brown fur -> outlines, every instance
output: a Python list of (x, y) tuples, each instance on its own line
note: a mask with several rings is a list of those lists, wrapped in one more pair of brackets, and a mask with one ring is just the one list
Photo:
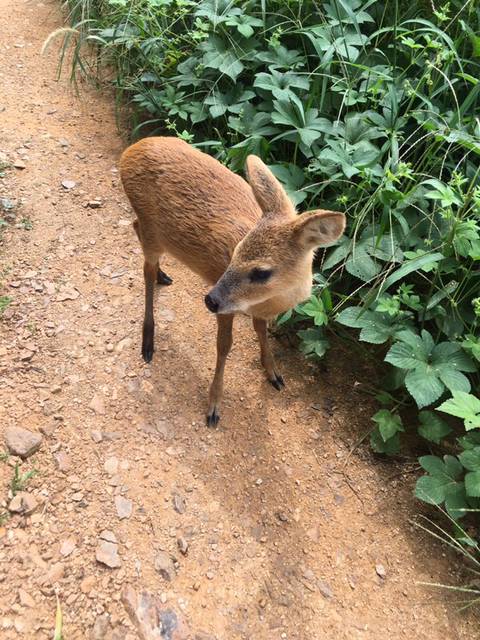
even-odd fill
[[(214, 159), (176, 138), (146, 138), (128, 148), (123, 154), (120, 163), (121, 176), (125, 191), (137, 216), (134, 227), (144, 252), (145, 304), (142, 350), (143, 357), (149, 362), (153, 354), (154, 321), (153, 316), (153, 293), (155, 278), (159, 284), (169, 284), (172, 280), (158, 267), (162, 254), (168, 252), (201, 276), (208, 284), (215, 284), (206, 298), (207, 306), (218, 314), (217, 365), (210, 391), (208, 424), (216, 424), (218, 417), (217, 407), (222, 394), (224, 365), (231, 345), (233, 314), (244, 311), (252, 316), (261, 347), (261, 359), (271, 383), (279, 390), (284, 382), (276, 371), (266, 334), (268, 320), (310, 296), (312, 277), (313, 248), (336, 240), (343, 232), (345, 221), (343, 214), (327, 211), (319, 211), (297, 216), (291, 202), (280, 184), (259, 158), (250, 155), (247, 161), (248, 183)], [(257, 270), (268, 270), (268, 278), (261, 281), (253, 278)]]

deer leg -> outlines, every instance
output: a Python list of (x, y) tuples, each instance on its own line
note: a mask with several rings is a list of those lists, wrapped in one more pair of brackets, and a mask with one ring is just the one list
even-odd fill
[(253, 318), (253, 325), (258, 337), (261, 353), (261, 362), (266, 371), (267, 375), (269, 381), (275, 389), (280, 390), (286, 385), (281, 375), (277, 373), (274, 358), (268, 341), (267, 332), (267, 321), (259, 318)]
[[(156, 280), (157, 284), (167, 286), (172, 284), (173, 282), (172, 278), (169, 276), (160, 268), (159, 262), (157, 259), (156, 274)], [(142, 245), (142, 241), (140, 229), (139, 220), (135, 219), (133, 222), (133, 227), (139, 241)]]
[(145, 255), (144, 269), (145, 291), (145, 312), (143, 325), (142, 344), (142, 356), (146, 363), (152, 360), (154, 349), (154, 315), (153, 311), (154, 285), (157, 272), (158, 258), (157, 256), (150, 258)]
[(223, 394), (223, 385), (224, 371), (226, 359), (232, 345), (232, 337), (233, 315), (217, 315), (217, 354), (216, 367), (214, 377), (210, 387), (209, 398), (209, 404), (207, 416), (207, 426), (212, 427), (216, 426), (220, 417), (218, 411), (218, 407)]

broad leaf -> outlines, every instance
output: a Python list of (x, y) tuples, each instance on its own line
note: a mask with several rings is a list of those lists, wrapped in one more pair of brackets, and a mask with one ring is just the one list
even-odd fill
[(471, 394), (461, 391), (453, 391), (453, 397), (440, 405), (437, 410), (442, 411), (451, 415), (464, 419), (464, 424), (467, 431), (475, 428), (480, 428), (480, 400)]
[(452, 431), (448, 424), (431, 411), (420, 411), (419, 416), (421, 424), (418, 428), (419, 434), (424, 438), (434, 443), (439, 444), (442, 439)]
[(385, 442), (394, 436), (398, 432), (403, 432), (404, 430), (400, 416), (397, 414), (392, 414), (388, 409), (380, 409), (372, 418), (372, 420), (377, 423), (380, 435)]

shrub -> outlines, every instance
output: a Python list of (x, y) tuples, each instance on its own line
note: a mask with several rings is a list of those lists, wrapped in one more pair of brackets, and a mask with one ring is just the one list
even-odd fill
[[(134, 135), (170, 130), (210, 152), (236, 170), (241, 170), (248, 153), (261, 155), (300, 208), (340, 208), (348, 214), (347, 232), (339, 243), (318, 258), (315, 289), (311, 299), (279, 318), (279, 323), (298, 329), (302, 349), (309, 357), (322, 357), (328, 347), (328, 334), (357, 330), (360, 342), (377, 345), (386, 370), (384, 388), (377, 394), (382, 407), (373, 417), (372, 448), (379, 453), (397, 453), (403, 432), (415, 429), (434, 454), (419, 459), (426, 474), (417, 482), (416, 495), (427, 503), (442, 504), (455, 519), (478, 507), (480, 492), (480, 331), (480, 117), (480, 10), (474, 1), (455, 0), (435, 10), (427, 3), (332, 0), (321, 4), (308, 0), (132, 0), (68, 0), (74, 31), (65, 33), (65, 47), (75, 37), (73, 72), (106, 73), (132, 108)], [(405, 407), (416, 406), (418, 418), (404, 425)], [(85, 42), (95, 45), (95, 56), (83, 53)], [(442, 413), (457, 417), (445, 422)]]

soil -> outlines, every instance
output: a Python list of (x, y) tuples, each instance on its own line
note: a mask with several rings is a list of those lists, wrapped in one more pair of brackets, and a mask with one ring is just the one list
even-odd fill
[(271, 339), (288, 387), (279, 394), (264, 380), (255, 337), (247, 318), (236, 319), (235, 343), (227, 365), (222, 419), (218, 429), (207, 429), (203, 419), (215, 358), (215, 323), (201, 301), (207, 288), (181, 265), (167, 257), (163, 265), (175, 284), (156, 290), (157, 350), (150, 366), (139, 358), (143, 300), (142, 255), (131, 225), (132, 217), (118, 178), (117, 161), (126, 143), (117, 132), (112, 96), (83, 87), (79, 98), (64, 79), (56, 82), (57, 47), (41, 57), (40, 48), (47, 35), (64, 23), (56, 4), (0, 0), (0, 153), (14, 164), (0, 180), (0, 197), (7, 198), (11, 224), (4, 230), (1, 263), (4, 293), (13, 299), (0, 320), (0, 422), (2, 431), (12, 426), (42, 433), (41, 448), (23, 461), (13, 456), (0, 463), (0, 511), (7, 511), (11, 498), (10, 482), (17, 462), (22, 474), (36, 469), (37, 474), (24, 483), (29, 514), (13, 513), (0, 525), (0, 635), (3, 640), (18, 638), (52, 639), (57, 595), (63, 611), (64, 640), (139, 638), (121, 594), (128, 585), (137, 593), (144, 591), (179, 621), (176, 631), (149, 637), (205, 640), (442, 639), (478, 638), (478, 622), (458, 611), (443, 594), (419, 583), (458, 584), (457, 562), (432, 538), (411, 524), (422, 508), (412, 495), (415, 477), (413, 459), (401, 465), (378, 460), (360, 440), (370, 428), (374, 406), (361, 381), (370, 380), (371, 371), (343, 346), (334, 347), (320, 370), (283, 342)]

